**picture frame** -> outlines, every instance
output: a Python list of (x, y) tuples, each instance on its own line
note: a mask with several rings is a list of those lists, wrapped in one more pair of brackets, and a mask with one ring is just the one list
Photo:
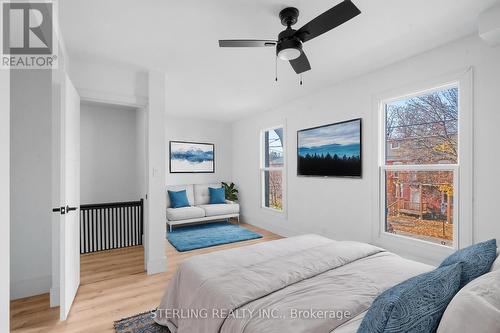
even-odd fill
[(362, 178), (362, 118), (356, 118), (348, 120), (304, 129), (297, 131), (297, 176), (325, 177)]
[(173, 174), (186, 173), (215, 173), (215, 144), (210, 143), (183, 141), (169, 141), (169, 172)]

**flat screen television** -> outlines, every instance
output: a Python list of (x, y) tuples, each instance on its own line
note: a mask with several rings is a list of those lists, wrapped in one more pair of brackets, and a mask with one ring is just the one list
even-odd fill
[(339, 177), (349, 177), (362, 178), (362, 120), (359, 118), (342, 122), (311, 128), (300, 130), (297, 133), (297, 175), (302, 176)]

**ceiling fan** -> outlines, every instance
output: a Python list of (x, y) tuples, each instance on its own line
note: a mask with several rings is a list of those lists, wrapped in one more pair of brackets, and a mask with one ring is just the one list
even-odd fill
[(297, 30), (291, 28), (297, 23), (299, 12), (298, 8), (288, 7), (280, 11), (279, 15), (281, 22), (287, 28), (278, 34), (278, 40), (251, 40), (247, 39), (225, 40), (219, 40), (219, 47), (276, 47), (276, 55), (281, 59), (289, 62), (298, 75), (311, 69), (310, 63), (303, 49), (302, 44), (331, 30), (350, 20), (362, 12), (353, 4), (351, 0), (344, 0), (344, 1), (318, 16)]

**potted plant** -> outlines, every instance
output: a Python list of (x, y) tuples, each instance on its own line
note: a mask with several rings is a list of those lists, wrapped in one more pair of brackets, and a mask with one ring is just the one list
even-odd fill
[(225, 192), (225, 196), (226, 200), (233, 201), (238, 201), (238, 191), (235, 187), (235, 185), (232, 181), (230, 184), (223, 182), (222, 183), (222, 187), (224, 188)]

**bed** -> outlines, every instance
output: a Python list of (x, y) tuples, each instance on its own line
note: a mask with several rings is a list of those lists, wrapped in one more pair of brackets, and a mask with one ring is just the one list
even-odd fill
[(366, 311), (376, 296), (390, 287), (413, 276), (432, 270), (431, 266), (406, 259), (369, 244), (347, 241), (335, 241), (316, 235), (304, 235), (223, 251), (215, 252), (193, 257), (183, 262), (172, 279), (157, 311), (155, 321), (169, 328), (172, 333), (190, 333), (194, 332), (217, 333), (290, 332), (345, 333), (356, 332)]

